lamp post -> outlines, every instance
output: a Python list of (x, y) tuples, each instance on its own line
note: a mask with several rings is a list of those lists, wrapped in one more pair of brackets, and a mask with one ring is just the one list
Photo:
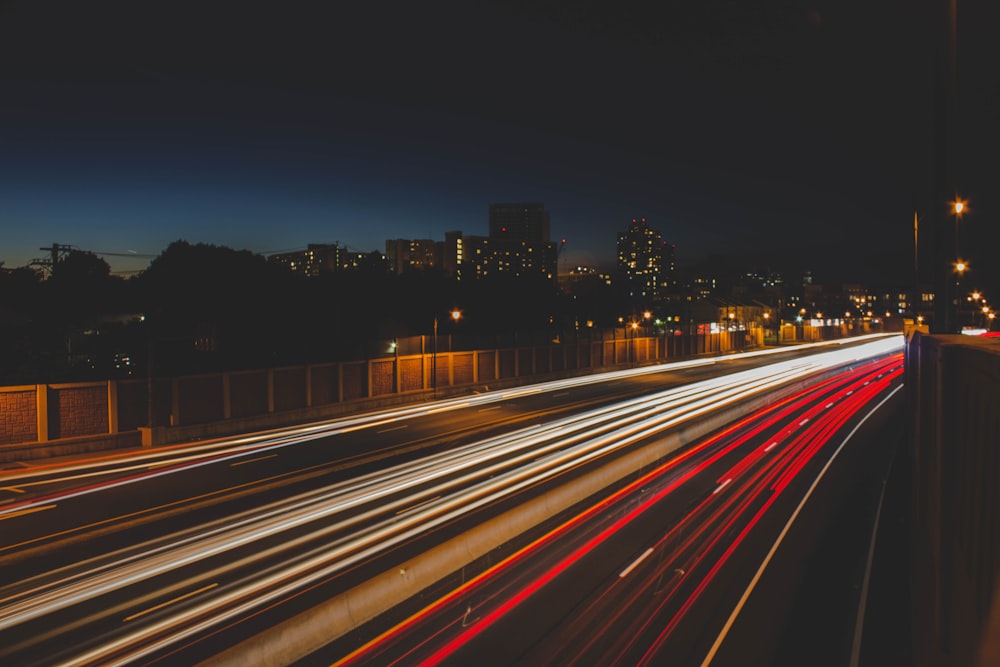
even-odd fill
[[(437, 385), (437, 363), (438, 341), (438, 316), (434, 315), (433, 323), (432, 365), (432, 388), (436, 395)], [(462, 318), (462, 313), (458, 308), (453, 308), (449, 313), (449, 317), (455, 322)]]
[(968, 202), (956, 196), (954, 201), (950, 202), (950, 212), (955, 217), (954, 232), (954, 260), (953, 267), (957, 277), (953, 282), (950, 277), (946, 279), (945, 284), (946, 289), (944, 302), (945, 312), (945, 331), (951, 334), (960, 328), (959, 300), (961, 277), (969, 265), (960, 258), (960, 223), (963, 215), (969, 211)]
[(630, 327), (632, 330), (632, 349), (629, 350), (630, 354), (630, 362), (634, 365), (637, 360), (637, 344), (636, 339), (638, 331), (639, 325), (638, 321), (633, 321), (630, 323)]
[(959, 233), (961, 217), (967, 209), (967, 202), (957, 197), (951, 204), (952, 212), (955, 218), (955, 256), (958, 257), (960, 253)]

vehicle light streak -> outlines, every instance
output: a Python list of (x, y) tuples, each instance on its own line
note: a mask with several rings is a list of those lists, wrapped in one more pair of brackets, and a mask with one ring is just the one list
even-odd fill
[[(324, 543), (250, 579), (223, 587), (202, 601), (122, 635), (71, 660), (69, 664), (97, 661), (136, 659), (276, 601), (467, 514), (629, 447), (634, 443), (725, 405), (820, 371), (898, 348), (900, 341), (884, 339), (858, 348), (844, 349), (699, 382), (485, 440), (308, 493), (103, 557), (69, 571), (40, 576), (9, 591), (0, 601), (0, 632), (19, 624), (285, 532), (295, 527), (314, 526), (308, 533), (198, 574), (186, 583), (195, 584), (269, 557), (303, 548), (320, 539)], [(187, 447), (171, 467), (52, 496), (66, 499), (131, 482), (140, 477), (170, 474), (178, 469), (234, 459), (285, 446), (291, 441), (311, 438), (306, 428), (295, 435), (248, 449), (207, 449), (211, 453), (198, 459)], [(0, 510), (0, 519), (17, 519), (21, 513), (53, 507), (36, 500)], [(361, 428), (360, 422), (333, 429)], [(387, 424), (385, 417), (364, 423)]]
[(868, 412), (865, 416), (842, 441), (821, 470), (792, 514), (761, 564), (733, 610), (702, 663), (702, 667), (706, 667), (711, 663), (735, 621), (788, 532), (831, 465), (860, 427), (901, 388), (897, 387)]
[[(783, 485), (781, 488), (763, 498), (763, 504), (748, 520), (746, 524), (727, 546), (722, 555), (713, 563), (696, 588), (685, 600), (676, 614), (672, 617), (663, 630), (645, 653), (639, 664), (649, 664), (666, 639), (676, 628), (680, 621), (757, 523), (778, 498), (787, 485)], [(735, 525), (736, 516), (732, 516), (716, 533), (715, 537), (707, 546), (706, 553), (719, 544), (722, 537), (730, 527)], [(795, 465), (801, 470), (801, 462), (807, 457), (811, 458), (815, 451), (806, 451), (803, 455), (795, 459)], [(859, 399), (852, 404), (849, 411), (851, 415), (868, 401)], [(700, 564), (701, 558), (690, 566), (688, 570)], [(825, 444), (826, 440), (821, 434), (818, 439)], [(749, 510), (749, 503), (743, 506)], [(754, 488), (760, 488), (759, 484)]]
[[(699, 587), (684, 603), (663, 632), (646, 654), (647, 658), (655, 654), (657, 647), (661, 646), (666, 637), (670, 634), (701, 592), (721, 566), (721, 562), (717, 562), (717, 567), (710, 571)], [(698, 547), (700, 553), (704, 554), (710, 552), (712, 548), (733, 525), (736, 517), (727, 508), (720, 508), (712, 514), (718, 519), (722, 519), (728, 516), (733, 516), (714, 530), (715, 538), (711, 543)], [(645, 614), (646, 622), (643, 629), (654, 619), (658, 617), (659, 611), (669, 600), (669, 595), (655, 608)], [(755, 491), (753, 496), (748, 496), (746, 502), (740, 505), (731, 500), (728, 505), (739, 513), (751, 507), (750, 502), (756, 495)], [(688, 576), (701, 562), (704, 556), (698, 556), (695, 560), (685, 563), (683, 568)], [(707, 534), (711, 520), (707, 521), (702, 517), (699, 521), (699, 531)], [(722, 562), (729, 557), (736, 544), (742, 541), (744, 534), (737, 536), (736, 541), (723, 556)], [(700, 515), (703, 508), (708, 506), (704, 504), (689, 515), (691, 520)], [(747, 530), (752, 527), (763, 513), (763, 508), (756, 517), (752, 519)], [(778, 494), (772, 494), (766, 505), (765, 509), (773, 503)], [(756, 482), (752, 485), (747, 488), (762, 488), (761, 482)], [(638, 638), (642, 629), (637, 629), (632, 636)], [(850, 407), (851, 412), (860, 406), (860, 402)], [(622, 608), (628, 607), (630, 603), (626, 602), (618, 606)], [(664, 558), (664, 563), (671, 563), (671, 558)], [(622, 659), (623, 653), (619, 651), (617, 659)], [(688, 542), (694, 544), (694, 538), (689, 538)], [(664, 570), (673, 565), (664, 565)], [(607, 623), (608, 619), (604, 617), (602, 622)], [(681, 551), (677, 551), (676, 556), (680, 555)]]
[[(423, 620), (441, 611), (454, 601), (516, 566), (521, 562), (564, 537), (571, 531), (625, 499), (671, 470), (679, 467), (699, 454), (721, 442), (732, 433), (741, 429), (752, 418), (747, 418), (741, 422), (727, 427), (718, 434), (690, 447), (612, 495), (569, 520), (484, 572), (395, 627), (337, 662), (337, 666), (348, 664), (370, 653), (383, 642), (390, 641)], [(664, 496), (689, 478), (686, 474), (661, 492)], [(791, 397), (776, 404), (772, 409), (778, 409), (791, 402)], [(650, 502), (654, 502), (662, 496), (651, 497)]]
[[(413, 417), (475, 405), (493, 403), (532, 394), (605, 382), (614, 379), (716, 364), (716, 359), (699, 359), (640, 367), (559, 380), (518, 388), (453, 399), (438, 400), (433, 403), (332, 420), (280, 431), (278, 435), (271, 432), (242, 437), (165, 446), (140, 454), (131, 453), (107, 455), (73, 463), (44, 464), (17, 471), (0, 471), (0, 480), (15, 479), (33, 479), (43, 475), (59, 473), (57, 478), (19, 484), (23, 486), (69, 481), (107, 475), (110, 471), (116, 474), (147, 468), (151, 465), (191, 464), (204, 457), (229, 454), (243, 456), (258, 451), (286, 446)], [(743, 359), (782, 352), (792, 349), (809, 349), (833, 345), (842, 345), (849, 341), (842, 340), (806, 344), (780, 349), (771, 349), (728, 355), (725, 360)], [(892, 340), (899, 335), (873, 334), (854, 338), (850, 341)], [(168, 464), (160, 463), (159, 459), (175, 453), (183, 454)], [(131, 484), (144, 478), (140, 475), (127, 481)], [(101, 490), (100, 485), (87, 491)], [(181, 467), (173, 471), (178, 472), (187, 468)]]
[[(773, 463), (744, 482), (740, 492), (728, 495), (724, 505), (712, 510), (713, 519), (704, 522), (673, 553), (660, 559), (663, 568), (681, 572), (686, 576), (705, 567), (700, 555), (678, 567), (676, 558), (696, 544), (705, 544), (696, 550), (704, 555), (719, 545), (723, 535), (736, 526), (736, 518), (751, 511), (746, 524), (704, 575), (693, 593), (682, 602), (679, 610), (652, 644), (643, 660), (649, 660), (719, 570), (788, 485), (789, 480), (803, 469), (847, 420), (875, 397), (886, 391), (902, 372), (898, 358), (888, 363), (895, 368), (879, 376), (885, 378), (873, 383), (869, 370), (863, 369), (849, 374), (849, 383), (834, 391), (841, 398), (820, 403), (812, 410), (821, 414), (817, 417), (800, 421), (800, 426), (809, 424), (808, 432), (796, 434), (790, 429), (781, 437), (796, 436)], [(450, 655), (553, 578), (586, 554), (598, 543), (659, 501), (666, 493), (653, 494), (637, 508), (563, 559), (533, 583), (528, 584), (471, 627), (467, 628), (431, 655), (427, 664), (434, 664)], [(375, 649), (379, 642), (389, 640), (418, 618), (423, 618), (437, 608), (433, 605), (344, 660), (353, 661)], [(708, 498), (690, 513), (689, 517), (701, 516), (710, 506)], [(779, 444), (779, 440), (768, 441), (767, 447), (755, 451), (768, 453)], [(789, 412), (795, 399), (771, 409), (777, 413), (779, 406)], [(630, 565), (625, 573), (629, 573), (645, 559), (645, 554)], [(729, 477), (709, 497), (735, 481)], [(845, 401), (841, 409), (829, 411), (837, 400)], [(672, 593), (664, 595), (660, 607), (673, 597)], [(864, 392), (856, 392), (857, 384), (852, 383), (861, 382)], [(668, 466), (656, 470), (655, 475), (661, 475)], [(467, 596), (471, 589), (463, 587), (462, 594)], [(577, 517), (566, 524), (578, 525)], [(672, 482), (666, 488), (667, 493), (675, 487)], [(489, 577), (497, 576), (499, 570), (493, 570)], [(737, 445), (744, 442), (744, 438), (736, 438)], [(599, 507), (608, 510), (607, 502)], [(660, 541), (647, 552), (659, 547)], [(619, 653), (617, 659), (623, 659), (624, 653)], [(477, 587), (485, 580), (476, 580)]]

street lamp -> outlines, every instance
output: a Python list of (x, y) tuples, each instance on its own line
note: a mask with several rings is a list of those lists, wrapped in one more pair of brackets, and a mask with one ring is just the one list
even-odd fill
[(956, 196), (955, 200), (951, 204), (951, 211), (955, 218), (955, 253), (957, 258), (960, 251), (959, 237), (960, 223), (963, 214), (968, 211), (967, 201), (963, 200)]
[[(433, 336), (432, 359), (432, 387), (435, 393), (437, 388), (437, 367), (438, 335), (438, 316), (435, 314), (433, 321)], [(453, 308), (449, 313), (449, 317), (455, 322), (461, 319), (462, 313), (459, 309)]]

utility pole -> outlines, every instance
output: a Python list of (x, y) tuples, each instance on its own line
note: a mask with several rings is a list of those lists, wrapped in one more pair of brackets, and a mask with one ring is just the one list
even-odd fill
[(950, 222), (945, 204), (954, 196), (954, 167), (957, 142), (957, 0), (936, 0), (936, 13), (931, 17), (936, 27), (934, 87), (934, 197), (933, 202), (934, 254), (933, 267), (935, 302), (933, 328), (934, 333), (952, 333), (957, 321), (954, 301), (956, 297), (953, 273), (954, 262), (959, 258), (950, 256), (957, 243), (957, 236)]

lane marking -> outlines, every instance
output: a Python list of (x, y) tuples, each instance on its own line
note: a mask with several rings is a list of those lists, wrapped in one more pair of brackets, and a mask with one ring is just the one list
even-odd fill
[(828, 409), (831, 408), (834, 404), (832, 401), (824, 406), (826, 408), (824, 409)]
[(619, 578), (623, 578), (626, 576), (645, 559), (652, 553), (654, 549), (650, 547), (624, 570), (619, 574)]
[(389, 428), (376, 431), (377, 434), (387, 433), (393, 431), (404, 429), (408, 428), (408, 425), (402, 425)]
[(794, 511), (739, 600), (706, 656), (702, 662), (700, 667), (706, 667), (711, 663), (754, 589), (798, 516), (818, 485), (841, 451), (853, 437), (856, 432), (887, 402), (904, 387), (902, 383), (868, 412), (864, 417), (847, 435), (832, 455), (818, 475)]
[(850, 667), (858, 667), (860, 660), (861, 643), (863, 636), (864, 623), (876, 545), (877, 537), (889, 475), (895, 460), (895, 453), (890, 464), (890, 470), (883, 482), (876, 513), (872, 528), (868, 553), (860, 597), (860, 601), (855, 624), (850, 663)]
[(56, 508), (57, 504), (51, 504), (42, 506), (32, 507), (24, 510), (11, 512), (0, 516), (0, 520), (4, 520), (30, 514), (41, 511)]
[(153, 612), (213, 588), (217, 587), (219, 583), (213, 583), (196, 590), (164, 602), (140, 612), (136, 613), (124, 618), (122, 622), (128, 622), (135, 619)]
[(259, 457), (247, 460), (230, 463), (230, 467), (234, 467), (246, 464), (269, 459), (273, 458), (277, 458), (278, 454), (271, 454), (271, 455)]
[(8, 491), (14, 493), (24, 493), (27, 492), (23, 489), (18, 488), (14, 487), (0, 487), (0, 491)]
[(728, 478), (723, 482), (713, 491), (713, 495), (718, 493), (720, 491), (732, 481), (732, 478)]
[(798, 426), (800, 427), (808, 423), (809, 422), (809, 418), (806, 418), (799, 422)]
[(778, 445), (778, 441), (774, 441), (776, 442), (773, 442), (765, 448), (764, 453), (768, 452)]

